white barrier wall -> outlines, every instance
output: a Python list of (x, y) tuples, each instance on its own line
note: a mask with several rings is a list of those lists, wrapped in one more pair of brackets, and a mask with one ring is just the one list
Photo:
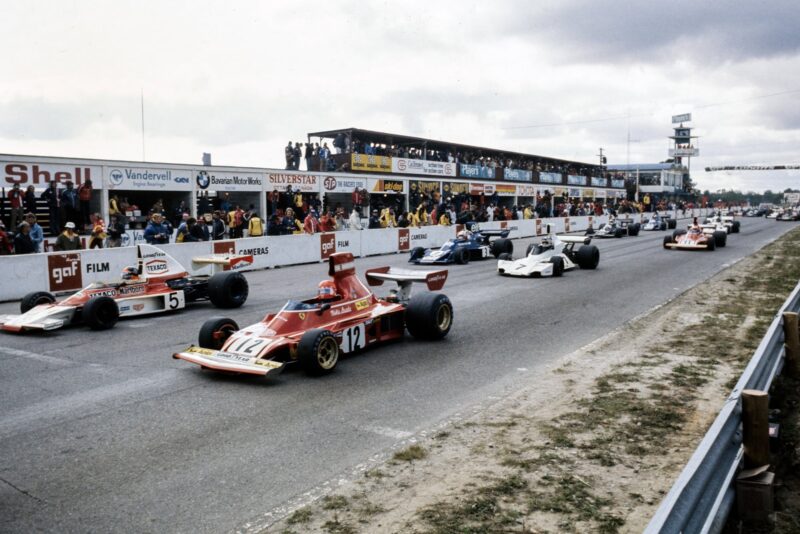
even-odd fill
[[(211, 254), (234, 253), (254, 255), (254, 264), (243, 270), (255, 270), (279, 266), (323, 261), (334, 252), (351, 252), (355, 257), (394, 253), (407, 253), (415, 247), (431, 248), (440, 246), (462, 229), (462, 225), (447, 226), (427, 226), (419, 228), (395, 228), (302, 235), (275, 236), (204, 242), (161, 245), (163, 249), (181, 263), (192, 274), (209, 274), (210, 268), (193, 269), (192, 258)], [(93, 282), (116, 280), (124, 267), (136, 264), (136, 247), (84, 250), (67, 253), (51, 253), (0, 257), (0, 301), (16, 300), (33, 291), (68, 292), (78, 290)], [(521, 238), (545, 235), (548, 223), (555, 232), (584, 232), (591, 224), (596, 228), (607, 221), (608, 216), (583, 216), (577, 217), (488, 222), (479, 224), (482, 229), (510, 229), (509, 238)], [(686, 219), (705, 216), (712, 210), (698, 209), (686, 213)], [(639, 222), (649, 214), (632, 214), (633, 218)]]

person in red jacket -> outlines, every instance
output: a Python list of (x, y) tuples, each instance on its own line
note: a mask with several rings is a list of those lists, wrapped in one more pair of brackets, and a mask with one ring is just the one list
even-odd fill
[(312, 234), (316, 233), (320, 231), (318, 218), (317, 219), (313, 210), (310, 210), (305, 218), (304, 223), (304, 232), (308, 234)]
[(93, 187), (91, 179), (87, 178), (78, 188), (78, 193), (79, 205), (84, 226), (92, 224), (91, 217), (91, 205), (90, 207), (93, 191)]
[(12, 253), (13, 247), (12, 242), (7, 233), (4, 225), (1, 219), (0, 222), (0, 255), (7, 255)]
[(12, 231), (16, 229), (19, 222), (24, 221), (24, 212), (23, 205), (24, 193), (21, 191), (19, 183), (15, 183), (12, 189), (8, 192), (7, 196), (10, 202), (11, 214), (11, 218), (10, 223)]
[(335, 231), (336, 225), (334, 217), (333, 212), (329, 211), (323, 213), (319, 220), (319, 228), (321, 232), (330, 232)]

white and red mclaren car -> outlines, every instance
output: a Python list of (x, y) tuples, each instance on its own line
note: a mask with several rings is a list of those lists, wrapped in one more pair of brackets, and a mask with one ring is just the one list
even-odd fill
[(49, 292), (41, 291), (28, 294), (21, 301), (21, 315), (0, 315), (0, 330), (11, 332), (23, 332), (33, 330), (54, 330), (73, 323), (83, 322), (93, 329), (99, 330), (112, 328), (120, 317), (128, 317), (166, 312), (184, 308), (190, 301), (209, 300), (216, 306), (222, 308), (235, 308), (241, 306), (247, 299), (249, 288), (246, 278), (237, 270), (253, 263), (253, 257), (246, 255), (216, 255), (195, 258), (191, 260), (197, 269), (204, 265), (210, 265), (215, 273), (209, 277), (191, 276), (179, 262), (157, 247), (142, 244), (138, 246), (137, 254), (138, 258), (137, 266), (126, 268), (122, 280), (111, 282), (95, 282), (60, 302)]

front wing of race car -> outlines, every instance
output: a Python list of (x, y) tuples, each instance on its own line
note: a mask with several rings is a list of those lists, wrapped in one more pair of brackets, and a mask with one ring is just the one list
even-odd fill
[(272, 373), (280, 373), (287, 363), (272, 360), (260, 359), (230, 352), (208, 349), (192, 345), (183, 351), (172, 355), (174, 359), (181, 359), (199, 365), (204, 368), (227, 372), (259, 375), (263, 376)]
[(76, 310), (75, 306), (64, 306), (49, 304), (44, 304), (35, 307), (23, 314), (19, 315), (0, 315), (0, 330), (11, 332), (20, 332), (30, 330), (55, 330), (71, 323), (74, 317)]
[(705, 250), (709, 248), (706, 242), (699, 242), (688, 240), (679, 240), (676, 242), (664, 243), (664, 247), (666, 248), (684, 250)]
[(454, 260), (453, 255), (454, 249), (448, 250), (432, 250), (426, 251), (426, 255), (413, 262), (417, 264), (446, 264), (453, 263)]
[[(515, 260), (499, 260), (497, 268), (499, 273), (502, 275), (524, 277), (549, 277), (553, 276), (553, 264), (547, 259), (535, 259), (528, 256)], [(562, 255), (561, 256), (565, 265), (572, 265), (572, 262)]]

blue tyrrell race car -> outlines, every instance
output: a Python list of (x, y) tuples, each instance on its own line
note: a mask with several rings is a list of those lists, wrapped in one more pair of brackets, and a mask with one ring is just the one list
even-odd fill
[[(417, 264), (447, 264), (452, 263), (465, 264), (472, 260), (483, 259), (490, 257), (498, 258), (503, 254), (507, 254), (509, 258), (513, 252), (513, 244), (510, 239), (506, 239), (511, 230), (477, 230), (477, 225), (473, 225), (471, 230), (461, 230), (455, 239), (449, 240), (438, 249), (426, 249), (418, 246), (411, 250), (409, 262)], [(499, 238), (494, 240), (490, 238)]]

